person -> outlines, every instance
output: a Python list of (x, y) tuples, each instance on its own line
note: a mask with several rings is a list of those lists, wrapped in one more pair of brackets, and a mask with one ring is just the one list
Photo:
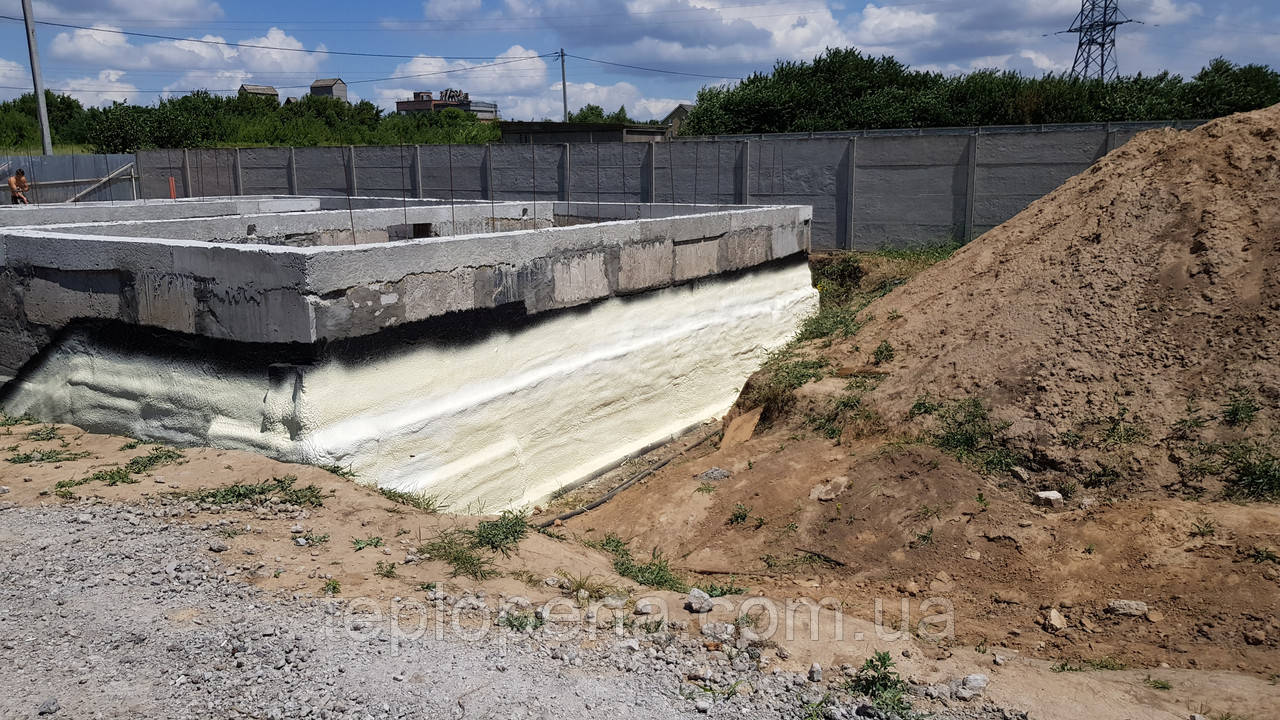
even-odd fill
[(12, 196), (11, 201), (12, 204), (28, 204), (29, 202), (24, 193), (30, 189), (30, 185), (25, 176), (24, 169), (18, 168), (13, 175), (8, 178), (8, 186)]

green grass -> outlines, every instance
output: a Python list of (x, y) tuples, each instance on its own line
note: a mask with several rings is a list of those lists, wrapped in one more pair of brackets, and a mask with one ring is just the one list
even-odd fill
[(0, 427), (11, 427), (19, 425), (32, 425), (37, 423), (38, 421), (29, 415), (15, 416), (11, 416), (0, 412)]
[(727, 521), (728, 525), (737, 525), (745, 523), (750, 515), (751, 508), (740, 503), (736, 503)]
[(1275, 552), (1269, 548), (1254, 546), (1246, 555), (1254, 564), (1261, 564), (1265, 562), (1277, 563), (1280, 564), (1280, 556)]
[(377, 561), (375, 565), (374, 574), (382, 578), (391, 579), (398, 577), (397, 569), (397, 564), (393, 562)]
[(358, 474), (349, 466), (344, 466), (335, 463), (331, 464), (323, 464), (316, 466), (344, 479), (353, 480), (357, 478)]
[(715, 493), (716, 487), (713, 483), (707, 482), (703, 482), (693, 491), (697, 493), (708, 494)]
[(1154, 689), (1165, 691), (1172, 689), (1172, 684), (1165, 680), (1153, 678), (1151, 676), (1147, 676), (1145, 680), (1145, 684)]
[(1010, 423), (994, 421), (988, 409), (979, 398), (965, 398), (948, 402), (923, 404), (917, 399), (917, 406), (922, 414), (931, 414), (937, 418), (938, 424), (930, 439), (935, 446), (963, 461), (971, 462), (987, 472), (1008, 472), (1021, 461), (1020, 457), (1006, 445), (1005, 433)]
[(446, 510), (448, 506), (447, 502), (439, 495), (422, 492), (412, 492), (380, 487), (376, 490), (384, 497), (396, 503), (409, 506), (430, 514), (437, 514)]
[(883, 427), (883, 421), (878, 412), (865, 401), (862, 393), (846, 393), (838, 396), (819, 412), (810, 413), (807, 418), (808, 423), (818, 433), (830, 439), (840, 438), (851, 422), (856, 436), (861, 437)]
[(27, 440), (34, 441), (48, 441), (57, 439), (61, 436), (56, 426), (52, 425), (45, 425), (29, 432), (26, 437)]
[(16, 464), (62, 463), (81, 459), (91, 456), (88, 451), (78, 451), (74, 452), (61, 449), (51, 449), (49, 450), (35, 450), (23, 453), (16, 453), (7, 458), (8, 462)]
[(376, 548), (384, 546), (384, 540), (379, 536), (370, 536), (366, 538), (352, 538), (352, 546), (354, 550), (358, 552), (367, 548)]
[(1224, 469), (1227, 474), (1225, 479), (1227, 496), (1233, 499), (1250, 500), (1280, 501), (1280, 458), (1269, 448), (1259, 443), (1236, 443), (1223, 448)]
[(612, 534), (607, 534), (604, 540), (587, 544), (614, 555), (613, 564), (615, 572), (645, 586), (678, 592), (688, 591), (688, 584), (670, 567), (669, 562), (655, 547), (652, 551), (648, 562), (637, 562), (633, 557), (631, 551), (626, 542)]
[(1252, 423), (1261, 408), (1250, 391), (1242, 387), (1237, 387), (1230, 391), (1227, 402), (1222, 406), (1221, 413), (1222, 422), (1231, 427), (1245, 428)]
[(1121, 406), (1117, 413), (1105, 419), (1101, 432), (1099, 445), (1104, 449), (1113, 449), (1117, 447), (1142, 441), (1147, 438), (1147, 431), (1141, 424), (1128, 420), (1128, 408)]
[(528, 534), (529, 528), (528, 523), (529, 513), (525, 511), (504, 510), (497, 519), (479, 522), (474, 530), (466, 531), (472, 540), (473, 547), (484, 548), (500, 553), (505, 557), (509, 557), (512, 551), (516, 549), (520, 541)]
[(848, 337), (854, 335), (866, 324), (866, 320), (859, 320), (858, 315), (863, 307), (850, 307), (838, 305), (821, 306), (817, 312), (804, 318), (794, 340), (798, 342), (835, 337)]
[(421, 545), (418, 549), (418, 553), (450, 565), (452, 569), (451, 577), (465, 576), (477, 581), (482, 581), (496, 577), (500, 574), (490, 558), (483, 555), (473, 546), (468, 535), (464, 531), (453, 529), (440, 532), (434, 539)]
[(596, 579), (594, 575), (576, 575), (564, 570), (557, 570), (556, 574), (565, 581), (565, 589), (571, 597), (575, 597), (584, 592), (589, 599), (598, 600), (610, 595), (623, 592), (617, 587)]
[(1215, 535), (1217, 527), (1215, 521), (1206, 517), (1196, 519), (1193, 523), (1192, 528), (1189, 534), (1193, 537), (1210, 537)]
[(791, 350), (785, 348), (770, 355), (763, 364), (759, 373), (751, 378), (742, 392), (740, 403), (743, 408), (763, 407), (762, 421), (767, 422), (783, 415), (795, 402), (794, 391), (806, 383), (827, 377), (830, 363), (828, 359), (800, 359), (793, 356)]
[(505, 627), (518, 632), (523, 632), (536, 629), (542, 627), (546, 621), (543, 618), (532, 612), (509, 613), (509, 612), (499, 617), (498, 622), (500, 626)]
[(172, 448), (161, 446), (152, 449), (145, 455), (132, 458), (124, 467), (130, 474), (140, 474), (148, 472), (159, 466), (175, 463), (184, 459), (183, 454)]
[(329, 579), (322, 585), (322, 592), (327, 595), (338, 595), (341, 591), (341, 585), (339, 581), (335, 579)]
[(264, 504), (274, 497), (279, 497), (282, 503), (310, 507), (323, 507), (323, 492), (318, 486), (310, 485), (295, 488), (296, 476), (290, 475), (282, 477), (276, 477), (260, 483), (243, 483), (220, 488), (205, 489), (178, 493), (178, 496), (198, 503), (219, 506), (235, 505), (243, 503)]
[(330, 540), (330, 535), (326, 533), (324, 534), (317, 534), (309, 532), (301, 536), (306, 542), (308, 546), (314, 546), (326, 543)]

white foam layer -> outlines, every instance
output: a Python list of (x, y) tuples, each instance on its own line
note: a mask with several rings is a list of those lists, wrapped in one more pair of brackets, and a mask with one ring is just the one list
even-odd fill
[(454, 507), (482, 504), (489, 510), (535, 502), (693, 424), (723, 413), (766, 352), (784, 343), (818, 300), (804, 264), (747, 273), (729, 280), (688, 285), (600, 303), (462, 346), (422, 348), (357, 365), (329, 362), (301, 370), (297, 379), (268, 384), (265, 370), (226, 376), (192, 363), (79, 347), (56, 348), (31, 376), (22, 380), (6, 409), (142, 437), (254, 450), (286, 459), (347, 465), (379, 485), (446, 495)]

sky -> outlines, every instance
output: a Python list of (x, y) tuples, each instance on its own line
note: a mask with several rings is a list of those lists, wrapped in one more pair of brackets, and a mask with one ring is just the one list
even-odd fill
[[(388, 110), (416, 90), (462, 89), (474, 99), (496, 102), (504, 119), (560, 119), (561, 107), (560, 48), (565, 50), (569, 110), (591, 102), (612, 110), (623, 104), (634, 119), (662, 118), (680, 102), (692, 102), (701, 86), (731, 83), (756, 71), (768, 72), (778, 59), (808, 60), (828, 47), (855, 47), (870, 54), (890, 54), (916, 68), (956, 73), (985, 68), (1013, 69), (1034, 75), (1070, 70), (1077, 37), (1058, 33), (1071, 25), (1081, 0), (924, 0), (870, 3), (806, 0), (428, 0), (424, 2), (360, 2), (321, 0), (34, 0), (35, 19), (63, 26), (38, 25), (37, 34), (45, 86), (95, 106), (121, 101), (145, 104), (196, 89), (233, 94), (242, 82), (276, 85), (284, 96), (304, 94), (313, 78), (341, 77), (348, 83), (350, 100), (366, 99)], [(1275, 0), (1121, 0), (1121, 11), (1137, 21), (1117, 29), (1117, 59), (1121, 73), (1171, 71), (1188, 77), (1214, 57), (1280, 66), (1280, 3)], [(0, 0), (0, 13), (18, 20), (0, 20), (0, 99), (13, 98), (32, 87), (19, 0)], [(685, 74), (651, 72), (626, 65)]]

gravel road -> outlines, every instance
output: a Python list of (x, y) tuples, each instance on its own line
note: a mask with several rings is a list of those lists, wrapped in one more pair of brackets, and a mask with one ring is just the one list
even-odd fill
[[(751, 683), (753, 692), (732, 697), (692, 691), (684, 668), (704, 662), (697, 639), (668, 638), (665, 648), (610, 638), (592, 650), (559, 645), (536, 634), (493, 628), (480, 640), (461, 638), (454, 630), (415, 638), (367, 615), (352, 615), (350, 602), (289, 597), (263, 592), (231, 577), (207, 550), (218, 537), (176, 522), (152, 517), (135, 506), (84, 505), (0, 509), (0, 662), (6, 668), (1, 717), (108, 718), (312, 717), (331, 718), (663, 718), (703, 716), (779, 718), (802, 716), (806, 702), (820, 701), (824, 693), (794, 674), (763, 674), (750, 669), (733, 676)], [(943, 716), (1002, 719), (1007, 713), (973, 704)], [(819, 709), (825, 718), (855, 717), (858, 707), (834, 705)]]

